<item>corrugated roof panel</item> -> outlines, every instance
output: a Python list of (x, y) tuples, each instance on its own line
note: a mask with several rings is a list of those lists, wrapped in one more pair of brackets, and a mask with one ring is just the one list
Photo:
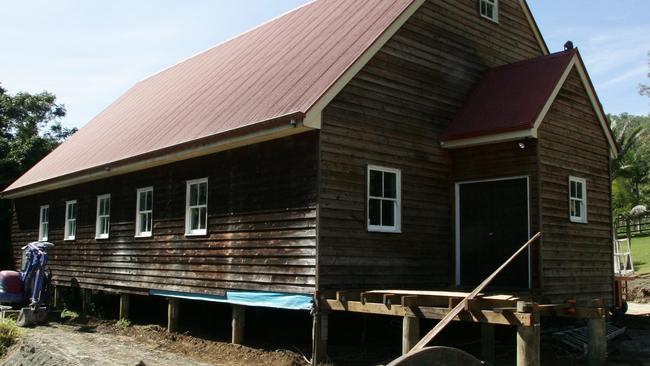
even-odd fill
[(295, 113), (305, 113), (408, 7), (414, 0), (319, 0), (307, 4), (248, 32), (177, 64), (136, 84), (64, 143), (11, 185), (6, 191), (12, 190), (49, 180), (162, 150), (203, 138), (216, 135)]

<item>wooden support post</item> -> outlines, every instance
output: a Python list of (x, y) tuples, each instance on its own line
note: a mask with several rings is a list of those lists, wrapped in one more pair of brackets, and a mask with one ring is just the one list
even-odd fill
[(244, 339), (245, 317), (245, 307), (240, 305), (231, 305), (232, 313), (232, 341), (231, 339), (232, 344), (243, 344)]
[(174, 298), (168, 298), (168, 332), (175, 332), (178, 330), (179, 310), (179, 303), (178, 299)]
[(541, 326), (537, 320), (533, 326), (518, 326), (517, 331), (517, 366), (541, 366), (540, 349), (540, 336), (541, 338), (540, 330)]
[(405, 354), (409, 352), (420, 340), (420, 319), (416, 317), (406, 316), (403, 319), (403, 324), (402, 347), (402, 353)]
[(607, 356), (606, 320), (605, 316), (588, 320), (588, 362), (589, 366), (598, 366), (605, 365)]
[(312, 335), (313, 339), (312, 352), (312, 364), (314, 366), (325, 363), (327, 360), (328, 325), (328, 314), (318, 311), (313, 316), (313, 324)]
[(87, 289), (81, 289), (82, 305), (82, 315), (87, 316), (90, 310), (91, 298), (91, 290)]
[(62, 289), (59, 285), (54, 287), (53, 296), (53, 307), (55, 310), (63, 308)]
[(487, 323), (481, 323), (481, 359), (489, 364), (495, 364), (495, 325)]
[(120, 294), (119, 316), (119, 319), (126, 319), (128, 320), (130, 316), (130, 295), (128, 294)]

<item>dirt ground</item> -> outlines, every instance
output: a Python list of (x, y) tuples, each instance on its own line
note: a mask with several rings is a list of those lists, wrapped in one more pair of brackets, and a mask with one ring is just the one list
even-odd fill
[(650, 303), (650, 274), (644, 274), (646, 275), (641, 275), (632, 281), (628, 282), (629, 294), (630, 300), (634, 302), (641, 303)]
[[(165, 329), (159, 326), (141, 326), (119, 327), (114, 322), (102, 321), (90, 321), (85, 324), (55, 323), (26, 330), (24, 338), (10, 350), (4, 360), (0, 360), (0, 366), (80, 366), (119, 365), (142, 366), (150, 365), (173, 366), (179, 365), (196, 366), (210, 365), (225, 366), (262, 365), (267, 366), (308, 366), (306, 359), (300, 354), (284, 350), (263, 350), (202, 339), (183, 334), (168, 334)], [(618, 325), (627, 327), (627, 332), (609, 344), (608, 365), (623, 366), (650, 366), (650, 316), (626, 316)], [(543, 365), (586, 365), (584, 357), (555, 344), (542, 341)], [(371, 363), (358, 360), (354, 362), (335, 362), (336, 365), (366, 365)], [(507, 358), (496, 363), (507, 365), (513, 363)], [(510, 344), (506, 347), (512, 350), (505, 355), (512, 356), (514, 351), (513, 345)]]
[(142, 366), (149, 365), (172, 366), (180, 365), (195, 366), (214, 365), (225, 366), (263, 365), (270, 366), (302, 366), (307, 364), (302, 356), (288, 351), (266, 351), (225, 343), (204, 340), (181, 334), (169, 334), (160, 326), (133, 326), (126, 328), (116, 326), (112, 323), (102, 322), (92, 322), (85, 325), (79, 325), (55, 323), (26, 330), (26, 334), (22, 341), (11, 349), (1, 364), (5, 366), (56, 366), (119, 365)]

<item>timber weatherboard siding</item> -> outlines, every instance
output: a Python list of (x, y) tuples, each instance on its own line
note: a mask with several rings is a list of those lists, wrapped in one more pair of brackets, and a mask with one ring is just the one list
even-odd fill
[[(449, 152), (440, 147), (438, 137), (488, 68), (543, 55), (517, 1), (509, 0), (500, 2), (500, 24), (478, 17), (475, 2), (448, 1), (427, 1), (422, 6), (324, 110), (320, 144), (318, 284), (321, 289), (338, 288), (385, 288), (393, 286), (412, 288), (450, 286), (454, 278), (454, 254), (450, 184), (451, 172)], [(369, 164), (400, 169), (402, 174), (402, 233), (368, 232), (366, 222), (366, 171)]]
[[(151, 289), (210, 294), (219, 294), (228, 289), (313, 293), (315, 284), (317, 133), (311, 132), (286, 138), (90, 183), (15, 200), (12, 223), (12, 241), (16, 266), (20, 258), (20, 246), (37, 239), (39, 205), (50, 204), (50, 225), (49, 240), (56, 245), (51, 251), (50, 262), (55, 284), (68, 285), (75, 284), (88, 288), (141, 291)], [(188, 237), (184, 236), (185, 226), (186, 180), (208, 177), (208, 227), (206, 236)], [(136, 189), (149, 186), (154, 186), (153, 219), (153, 237), (135, 239)], [(110, 238), (95, 240), (96, 195), (111, 193)], [(65, 205), (66, 200), (77, 200), (78, 210), (76, 240), (63, 241)]]
[[(572, 70), (539, 130), (539, 165), (541, 181), (542, 243), (543, 295), (553, 302), (560, 302), (576, 297), (583, 301), (599, 298), (611, 305), (613, 293), (611, 197), (609, 167), (609, 148), (604, 134), (576, 70)], [(587, 224), (575, 223), (569, 221), (569, 176), (585, 178), (587, 186)]]

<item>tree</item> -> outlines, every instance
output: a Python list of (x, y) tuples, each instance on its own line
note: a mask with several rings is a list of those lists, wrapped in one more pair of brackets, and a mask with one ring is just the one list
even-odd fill
[[(641, 95), (645, 95), (649, 97), (650, 97), (650, 85), (642, 84), (640, 84), (639, 87), (639, 91)], [(648, 54), (648, 64), (650, 70), (650, 53), (650, 51)], [(650, 71), (648, 73), (648, 78), (650, 78)]]
[(611, 161), (612, 189), (612, 205), (615, 215), (627, 214), (631, 208), (637, 205), (650, 203), (650, 116), (635, 116), (624, 113), (620, 115), (608, 116), (612, 122), (612, 129), (620, 149), (619, 156)]
[[(48, 92), (33, 94), (22, 92), (12, 95), (0, 85), (0, 191), (5, 188), (22, 174), (44, 157), (69, 136), (76, 132), (76, 128), (70, 129), (62, 127), (59, 119), (65, 116), (66, 112), (64, 105), (57, 104), (55, 95)], [(9, 247), (10, 204), (8, 200), (0, 200), (0, 267), (5, 268), (11, 267)]]

